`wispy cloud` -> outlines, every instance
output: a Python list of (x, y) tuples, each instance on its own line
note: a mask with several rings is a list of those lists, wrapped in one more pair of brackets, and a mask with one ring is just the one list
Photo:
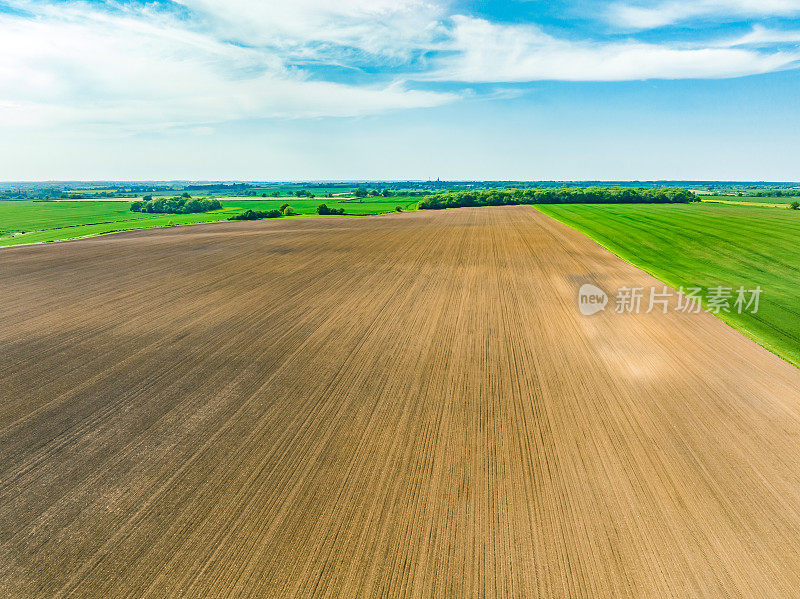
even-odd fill
[(800, 0), (669, 0), (665, 2), (641, 4), (619, 3), (612, 4), (609, 13), (609, 20), (615, 25), (636, 29), (648, 29), (661, 27), (693, 19), (714, 16), (756, 17), (787, 16), (800, 13)]
[(271, 0), (267, 2), (255, 2), (251, 0), (174, 0), (192, 11), (200, 19), (205, 19), (208, 26), (229, 39), (256, 46), (276, 47), (286, 51), (323, 46), (328, 52), (337, 48), (350, 48), (375, 55), (407, 59), (410, 53), (429, 46), (441, 30), (441, 21), (446, 15), (449, 2), (421, 0), (291, 0)]
[[(451, 0), (275, 0), (173, 0), (169, 2), (83, 2), (44, 0), (15, 0), (12, 11), (0, 11), (0, 126), (46, 127), (69, 124), (115, 132), (175, 128), (208, 131), (214, 124), (248, 119), (281, 118), (352, 117), (397, 110), (438, 106), (475, 95), (467, 87), (478, 82), (505, 84), (543, 80), (582, 81), (739, 77), (794, 67), (800, 54), (790, 43), (797, 41), (797, 32), (754, 28), (751, 34), (728, 41), (702, 41), (698, 35), (688, 43), (640, 41), (634, 33), (614, 38), (559, 37), (532, 23), (509, 25), (467, 15), (454, 15)], [(612, 12), (625, 27), (654, 27), (718, 10), (760, 14), (785, 14), (800, 9), (800, 0), (676, 0), (649, 7), (615, 4)], [(513, 97), (520, 92), (508, 85), (481, 93), (486, 100)]]
[(800, 30), (782, 30), (772, 29), (756, 25), (749, 33), (735, 38), (727, 42), (727, 45), (731, 47), (742, 46), (755, 46), (774, 45), (795, 44), (800, 43)]
[(800, 51), (778, 51), (766, 52), (715, 45), (690, 47), (629, 41), (611, 42), (572, 41), (553, 37), (535, 26), (499, 25), (483, 20), (460, 16), (454, 18), (455, 25), (451, 45), (452, 53), (440, 62), (439, 69), (431, 76), (440, 80), (478, 82), (523, 82), (543, 80), (568, 81), (617, 81), (651, 79), (725, 78), (770, 72), (790, 67), (800, 60)]
[(132, 129), (207, 124), (250, 118), (286, 117), (357, 116), (390, 110), (435, 106), (457, 98), (452, 94), (408, 90), (402, 83), (358, 86), (312, 79), (307, 72), (286, 66), (284, 57), (274, 48), (248, 47), (184, 27), (169, 15), (109, 13), (81, 5), (64, 6), (48, 5), (40, 7), (35, 19), (0, 14), (0, 99), (3, 109), (0, 115), (1, 124), (53, 125), (62, 122), (125, 126)]

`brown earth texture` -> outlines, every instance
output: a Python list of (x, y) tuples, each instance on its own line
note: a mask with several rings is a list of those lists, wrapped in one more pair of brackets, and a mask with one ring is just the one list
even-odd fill
[(658, 283), (587, 239), (527, 206), (423, 212), (357, 219), (316, 219), (222, 224), (133, 232), (82, 241), (0, 250), (0, 597), (345, 597), (633, 597), (800, 597), (800, 372), (708, 314), (579, 314), (576, 291), (584, 281), (609, 289)]

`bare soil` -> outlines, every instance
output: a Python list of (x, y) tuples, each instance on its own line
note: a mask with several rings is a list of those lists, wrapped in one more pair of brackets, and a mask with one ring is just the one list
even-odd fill
[(374, 218), (231, 223), (136, 232), (66, 243), (1, 250), (0, 262), (0, 597), (800, 597), (800, 372), (709, 315), (579, 315), (576, 290), (586, 281), (610, 288), (658, 283), (582, 236), (527, 206), (400, 214)]

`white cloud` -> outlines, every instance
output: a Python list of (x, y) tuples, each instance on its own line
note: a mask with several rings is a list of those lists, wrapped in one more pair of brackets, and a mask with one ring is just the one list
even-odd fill
[(261, 48), (247, 48), (184, 28), (168, 16), (152, 14), (146, 19), (139, 15), (114, 15), (89, 9), (86, 5), (60, 6), (41, 6), (36, 20), (1, 14), (0, 29), (0, 125), (47, 126), (60, 123), (79, 123), (115, 126), (134, 130), (153, 127), (203, 125), (248, 118), (287, 117), (356, 116), (389, 110), (434, 106), (454, 100), (456, 95), (408, 90), (401, 85), (357, 86), (309, 79), (308, 73), (287, 67), (278, 51)]
[(328, 44), (327, 50), (331, 52), (331, 45), (348, 47), (369, 53), (404, 59), (410, 52), (430, 46), (434, 37), (442, 32), (441, 19), (445, 17), (447, 2), (422, 0), (277, 0), (262, 1), (244, 0), (175, 0), (196, 13), (207, 16), (210, 24), (228, 38), (254, 45), (268, 45), (290, 51), (309, 45)]
[[(115, 3), (113, 11), (83, 2), (54, 2), (50, 0), (17, 0), (14, 5), (32, 12), (35, 18), (0, 13), (0, 126), (49, 127), (67, 124), (119, 133), (172, 127), (205, 132), (214, 124), (247, 119), (278, 118), (350, 117), (403, 109), (438, 106), (470, 94), (413, 90), (404, 80), (513, 83), (541, 80), (608, 81), (660, 78), (722, 78), (762, 73), (793, 67), (799, 52), (756, 49), (793, 41), (795, 33), (754, 29), (750, 36), (724, 43), (682, 46), (625, 40), (612, 42), (561, 39), (548, 34), (534, 25), (502, 25), (467, 16), (448, 16), (451, 0), (178, 0), (186, 13), (170, 12), (157, 4)], [(735, 6), (744, 11), (771, 5), (773, 11), (788, 10), (800, 0), (700, 0), (692, 6)], [(372, 69), (360, 71), (360, 84), (326, 80), (318, 66), (357, 69), (366, 65)], [(659, 5), (676, 19), (687, 10), (683, 1)], [(507, 97), (511, 89), (486, 93), (485, 98)], [(648, 17), (628, 17), (629, 22), (657, 21), (654, 12)], [(386, 71), (399, 73), (393, 83)], [(418, 57), (430, 52), (426, 63)]]
[(474, 82), (523, 82), (541, 80), (580, 81), (616, 81), (652, 79), (727, 78), (770, 72), (790, 67), (800, 59), (800, 52), (776, 52), (766, 53), (731, 47), (709, 47), (687, 48), (630, 41), (624, 42), (577, 42), (553, 37), (534, 26), (500, 26), (484, 20), (460, 16), (454, 18), (455, 26), (451, 45), (452, 55), (441, 62), (438, 71), (431, 76), (439, 80)]
[(752, 17), (787, 16), (800, 12), (800, 0), (673, 0), (656, 4), (640, 5), (617, 3), (611, 5), (609, 20), (616, 25), (628, 28), (639, 29), (656, 28), (695, 18), (724, 15)]
[(725, 45), (730, 47), (752, 45), (793, 44), (800, 42), (800, 30), (780, 30), (770, 29), (760, 26), (755, 26), (750, 33), (746, 34), (728, 42)]

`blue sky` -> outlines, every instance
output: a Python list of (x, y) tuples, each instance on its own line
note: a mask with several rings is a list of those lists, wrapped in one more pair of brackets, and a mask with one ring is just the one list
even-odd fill
[(248, 179), (271, 180), (354, 179), (683, 179), (800, 180), (800, 71), (800, 0), (513, 1), (419, 0), (254, 0), (94, 1), (0, 0), (0, 179)]

